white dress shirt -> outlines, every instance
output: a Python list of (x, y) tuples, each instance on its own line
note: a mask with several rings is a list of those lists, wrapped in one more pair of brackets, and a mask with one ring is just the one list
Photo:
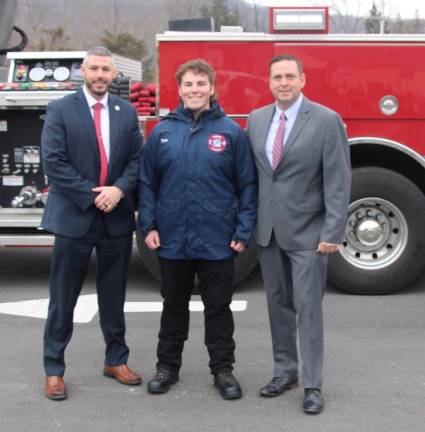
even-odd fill
[(93, 119), (94, 117), (94, 110), (93, 106), (97, 103), (102, 103), (103, 107), (100, 112), (101, 122), (101, 129), (102, 139), (105, 150), (106, 156), (109, 163), (110, 147), (110, 125), (109, 116), (108, 97), (108, 93), (99, 101), (94, 98), (88, 91), (85, 85), (83, 87), (83, 91), (90, 109)]
[[(272, 158), (273, 146), (275, 138), (276, 133), (279, 125), (280, 118), (282, 111), (276, 101), (276, 106), (274, 115), (272, 121), (270, 125), (268, 134), (267, 136), (265, 149), (267, 157), (272, 166)], [(298, 98), (285, 112), (286, 121), (285, 124), (284, 138), (283, 142), (284, 146), (293, 126), (303, 100), (303, 96), (301, 93)]]

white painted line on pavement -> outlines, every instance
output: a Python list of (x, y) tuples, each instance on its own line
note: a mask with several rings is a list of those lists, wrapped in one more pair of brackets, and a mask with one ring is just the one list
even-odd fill
[[(49, 299), (39, 299), (37, 300), (33, 300), (3, 303), (0, 304), (0, 313), (11, 315), (47, 319), (47, 314)], [(87, 323), (91, 321), (98, 311), (97, 294), (85, 295), (79, 296), (74, 312), (74, 317), (73, 319), (74, 323)]]
[(22, 316), (36, 318), (42, 318), (46, 319), (49, 299), (41, 299), (39, 300), (33, 300), (13, 302), (4, 303), (0, 304), (0, 313), (4, 314)]
[[(124, 308), (124, 312), (162, 312), (162, 302), (126, 302)], [(236, 300), (231, 303), (231, 310), (235, 312), (241, 311), (245, 311), (247, 308), (247, 301), (243, 300)], [(192, 312), (201, 312), (205, 309), (202, 301), (190, 301), (189, 306), (189, 310)]]
[(73, 321), (76, 323), (87, 323), (91, 321), (97, 313), (98, 307), (97, 294), (93, 294), (91, 295), (87, 295), (79, 296), (76, 306), (74, 310), (74, 316)]
[[(34, 300), (0, 303), (0, 313), (10, 315), (46, 319), (48, 307), (49, 299)], [(74, 323), (89, 323), (94, 317), (98, 311), (97, 294), (83, 295), (79, 296), (74, 312)], [(124, 308), (124, 312), (132, 313), (133, 312), (162, 312), (162, 302), (126, 302)], [(247, 309), (247, 301), (243, 300), (234, 300), (231, 304), (231, 310), (235, 312), (244, 311)], [(202, 312), (204, 308), (202, 301), (190, 301), (189, 308), (191, 312)]]
[(162, 310), (162, 302), (125, 302), (124, 308), (124, 312), (161, 312)]
[(233, 300), (230, 306), (231, 310), (234, 312), (238, 312), (247, 310), (247, 303), (249, 303), (245, 300)]

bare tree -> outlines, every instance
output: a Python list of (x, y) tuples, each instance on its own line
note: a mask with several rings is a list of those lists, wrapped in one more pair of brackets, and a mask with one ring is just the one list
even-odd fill
[(252, 5), (253, 5), (254, 19), (254, 28), (256, 32), (260, 31), (259, 24), (259, 19), (258, 2), (255, 0), (253, 0)]
[(200, 10), (204, 2), (201, 0), (182, 0), (178, 1), (172, 0), (167, 0), (167, 10), (169, 19), (176, 19), (195, 18), (200, 17)]
[(230, 8), (227, 0), (212, 0), (212, 1), (209, 7), (205, 6), (201, 7), (201, 13), (203, 17), (213, 17), (216, 31), (219, 31), (222, 25), (236, 26), (241, 24), (241, 18), (239, 13), (239, 9), (236, 4), (233, 8), (233, 10)]
[(22, 7), (28, 19), (26, 23), (30, 27), (25, 30), (31, 35), (28, 47), (30, 49), (37, 49), (38, 45), (40, 42), (43, 31), (43, 26), (44, 16), (43, 12), (39, 6), (32, 1), (29, 0), (22, 2)]
[(408, 31), (410, 33), (416, 34), (419, 33), (423, 33), (424, 27), (424, 23), (422, 19), (420, 17), (419, 11), (415, 9), (415, 14), (414, 19), (409, 22)]
[(415, 13), (415, 17), (412, 19), (402, 19), (399, 13), (391, 26), (391, 32), (396, 33), (407, 33), (414, 34), (423, 33), (424, 29), (424, 21), (420, 17), (419, 13), (416, 9)]
[(66, 33), (63, 27), (59, 26), (58, 27), (49, 29), (50, 28), (43, 28), (41, 36), (38, 42), (33, 44), (33, 48), (38, 51), (65, 51), (71, 49), (70, 42), (71, 38)]
[(330, 19), (331, 24), (336, 29), (335, 31), (339, 33), (359, 33), (364, 31), (364, 18), (361, 14), (361, 12), (364, 2), (360, 1), (356, 2), (355, 8), (353, 10), (353, 2), (350, 0), (332, 0), (331, 5), (333, 14), (331, 14)]

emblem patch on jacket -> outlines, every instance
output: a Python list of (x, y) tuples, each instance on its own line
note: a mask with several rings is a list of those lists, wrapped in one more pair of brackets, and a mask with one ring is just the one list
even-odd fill
[(208, 137), (208, 149), (215, 152), (220, 152), (224, 151), (227, 145), (227, 142), (225, 136), (218, 134), (213, 134)]

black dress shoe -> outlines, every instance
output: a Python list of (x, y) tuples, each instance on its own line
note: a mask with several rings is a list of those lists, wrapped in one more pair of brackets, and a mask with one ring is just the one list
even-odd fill
[(324, 404), (320, 389), (308, 388), (304, 390), (303, 412), (310, 414), (317, 414), (322, 412)]
[(176, 383), (179, 379), (178, 375), (170, 371), (163, 369), (158, 369), (154, 376), (148, 383), (148, 392), (155, 394), (160, 394), (165, 393), (169, 391), (171, 385)]
[(275, 377), (265, 386), (260, 389), (260, 395), (266, 397), (275, 397), (280, 395), (284, 393), (285, 391), (298, 386), (298, 378), (299, 377), (295, 376), (289, 379), (284, 377)]
[(217, 373), (214, 377), (214, 384), (217, 388), (222, 398), (227, 400), (232, 399), (237, 399), (241, 398), (242, 394), (241, 386), (237, 380), (234, 376), (231, 371), (225, 371)]

